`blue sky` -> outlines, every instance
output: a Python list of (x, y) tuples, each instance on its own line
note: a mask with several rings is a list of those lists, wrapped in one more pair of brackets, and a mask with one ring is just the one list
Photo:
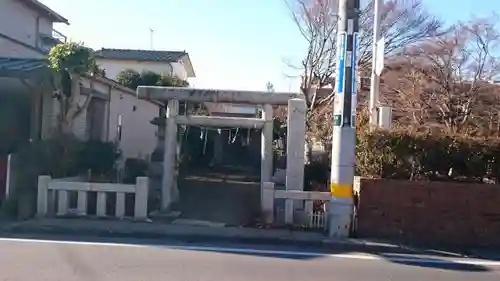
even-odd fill
[[(306, 47), (292, 20), (283, 0), (39, 0), (70, 20), (71, 26), (55, 26), (74, 41), (81, 41), (93, 48), (115, 48), (150, 49), (150, 28), (154, 29), (154, 50), (187, 50), (190, 55), (198, 77), (191, 82), (194, 87), (211, 88), (265, 90), (266, 81), (273, 82), (277, 91), (297, 91), (298, 79), (289, 76), (296, 76), (298, 72), (286, 65), (284, 61), (293, 61), (298, 63)], [(465, 20), (471, 15), (487, 15), (494, 11), (500, 12), (500, 0), (424, 0), (429, 9), (445, 21)]]

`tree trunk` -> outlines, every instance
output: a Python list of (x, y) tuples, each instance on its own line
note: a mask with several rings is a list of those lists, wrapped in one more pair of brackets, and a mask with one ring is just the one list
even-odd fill
[(92, 94), (94, 90), (94, 84), (93, 77), (89, 77), (90, 83), (90, 92), (83, 104), (80, 101), (81, 94), (80, 81), (80, 76), (76, 74), (72, 74), (71, 77), (71, 95), (68, 97), (64, 95), (60, 102), (61, 118), (60, 117), (61, 127), (61, 133), (65, 135), (71, 135), (74, 133), (73, 130), (74, 120), (85, 110), (86, 110), (92, 98)]

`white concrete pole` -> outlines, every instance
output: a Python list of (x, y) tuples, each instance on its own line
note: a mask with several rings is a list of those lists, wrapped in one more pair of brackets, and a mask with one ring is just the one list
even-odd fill
[(377, 107), (379, 102), (379, 98), (380, 76), (376, 73), (377, 57), (377, 44), (380, 39), (381, 27), (380, 22), (381, 20), (380, 7), (383, 3), (383, 0), (373, 0), (374, 5), (373, 12), (373, 32), (372, 55), (372, 63), (370, 91), (370, 99), (369, 103), (370, 117), (369, 121), (370, 127), (372, 131), (377, 128), (378, 124), (378, 116)]
[(164, 155), (163, 166), (162, 189), (162, 202), (161, 206), (163, 210), (168, 209), (171, 203), (172, 199), (172, 192), (174, 187), (175, 181), (176, 158), (177, 146), (177, 125), (175, 122), (175, 118), (178, 114), (179, 101), (175, 100), (169, 100), (167, 105), (166, 122)]
[(338, 48), (337, 65), (336, 99), (339, 99), (339, 106), (333, 107), (334, 119), (332, 139), (332, 155), (330, 188), (332, 196), (328, 209), (329, 227), (329, 235), (332, 237), (347, 237), (349, 233), (349, 229), (353, 210), (353, 185), (355, 169), (356, 131), (355, 125), (356, 111), (356, 94), (357, 60), (356, 56), (359, 26), (360, 0), (341, 0), (339, 3), (339, 13), (337, 38), (339, 46)]

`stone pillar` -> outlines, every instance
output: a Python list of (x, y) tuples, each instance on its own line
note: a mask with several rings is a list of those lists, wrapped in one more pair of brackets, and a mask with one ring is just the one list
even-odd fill
[(151, 156), (151, 161), (154, 162), (161, 162), (163, 161), (164, 151), (165, 135), (166, 125), (166, 112), (165, 108), (160, 108), (159, 112), (158, 117), (155, 117), (150, 123), (156, 126), (157, 126), (156, 137), (157, 137), (157, 141), (156, 146)]
[(262, 128), (261, 139), (261, 195), (262, 193), (262, 187), (264, 182), (270, 182), (273, 174), (273, 107), (269, 104), (265, 104), (267, 105), (263, 105), (262, 115), (262, 119), (266, 122)]
[(149, 187), (148, 178), (146, 177), (137, 177), (136, 180), (135, 201), (134, 204), (134, 219), (137, 220), (143, 220), (147, 219), (148, 211), (148, 185)]
[[(302, 191), (304, 187), (304, 176), (305, 154), (304, 148), (305, 146), (305, 122), (307, 106), (304, 99), (291, 99), (288, 101), (287, 140), (287, 146), (286, 185), (286, 190), (297, 190)], [(303, 204), (295, 204), (295, 208), (292, 207), (293, 201), (287, 199), (285, 208), (286, 210), (296, 209)]]
[(18, 159), (17, 154), (10, 154), (8, 155), (7, 168), (5, 186), (6, 187), (5, 194), (5, 198), (8, 199), (16, 195), (16, 190), (17, 186), (16, 181), (16, 177), (18, 170)]
[(44, 216), (47, 214), (48, 208), (48, 192), (49, 184), (51, 180), (51, 176), (39, 176), (38, 178), (37, 199), (37, 216)]
[(172, 199), (172, 194), (175, 183), (176, 178), (175, 178), (177, 142), (177, 125), (175, 122), (175, 118), (178, 114), (179, 101), (175, 100), (169, 100), (167, 107), (166, 122), (165, 141), (163, 165), (162, 192), (162, 199), (161, 206), (163, 210), (168, 209), (171, 203)]

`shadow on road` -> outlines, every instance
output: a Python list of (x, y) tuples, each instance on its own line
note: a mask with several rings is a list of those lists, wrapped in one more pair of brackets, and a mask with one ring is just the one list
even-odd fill
[(422, 257), (414, 255), (405, 257), (399, 256), (395, 256), (388, 254), (380, 254), (385, 260), (396, 264), (403, 265), (426, 268), (438, 269), (455, 271), (474, 272), (482, 272), (491, 271), (492, 269), (482, 264), (480, 264), (481, 262), (476, 263), (471, 260), (462, 259), (458, 260), (435, 257), (436, 256), (428, 257)]

